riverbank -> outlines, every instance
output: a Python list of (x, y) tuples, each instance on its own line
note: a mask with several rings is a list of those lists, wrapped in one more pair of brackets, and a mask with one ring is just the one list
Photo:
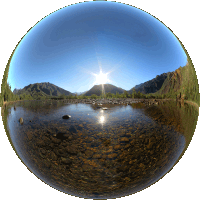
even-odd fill
[(185, 100), (185, 102), (196, 107), (198, 111), (199, 114), (199, 105), (195, 102)]
[(2, 106), (1, 107), (1, 115), (3, 119), (4, 116), (4, 110), (6, 107), (7, 106), (10, 104), (17, 103), (15, 102), (24, 101), (22, 100), (19, 100), (15, 101), (8, 101), (10, 102), (4, 101)]
[(25, 101), (23, 100), (18, 100), (14, 101), (8, 101), (10, 102), (5, 101), (3, 102), (3, 106), (9, 104), (21, 101)]

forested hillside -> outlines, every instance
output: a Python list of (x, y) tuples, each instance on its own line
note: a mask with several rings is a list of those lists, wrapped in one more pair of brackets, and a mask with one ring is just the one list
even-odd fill
[(199, 103), (199, 88), (198, 81), (197, 77), (196, 72), (192, 63), (191, 60), (188, 59), (188, 64), (187, 62), (186, 66), (178, 68), (175, 72), (168, 74), (168, 75), (161, 88), (156, 94), (164, 95), (168, 98), (174, 98), (178, 97), (179, 98), (183, 98), (186, 100), (195, 101), (193, 102)]

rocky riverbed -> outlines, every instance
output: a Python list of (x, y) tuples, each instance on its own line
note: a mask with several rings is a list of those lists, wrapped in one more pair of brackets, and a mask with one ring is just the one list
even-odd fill
[[(110, 99), (73, 99), (57, 100), (50, 100), (53, 101), (62, 101), (66, 103), (82, 103), (91, 104), (100, 105), (100, 106), (104, 104), (113, 104), (130, 105), (134, 103), (139, 103), (139, 102), (143, 103), (147, 105), (157, 105), (162, 102), (163, 102), (162, 100), (154, 99), (140, 99), (124, 98), (117, 98), (113, 99), (114, 98)], [(49, 101), (48, 99), (47, 101)]]
[[(134, 193), (149, 186), (160, 178), (171, 169), (174, 164), (183, 153), (183, 149), (189, 144), (191, 137), (189, 133), (185, 134), (187, 124), (181, 122), (185, 118), (189, 124), (194, 123), (195, 119), (190, 114), (192, 113), (191, 108), (186, 105), (183, 107), (175, 102), (171, 103), (166, 101), (162, 101), (157, 104), (158, 100), (153, 100), (151, 105), (145, 100), (137, 101), (120, 99), (108, 100), (79, 100), (39, 101), (21, 102), (10, 108), (8, 120), (9, 127), (11, 131), (10, 137), (19, 156), (29, 169), (42, 180), (61, 191), (77, 196), (91, 198), (112, 198)], [(23, 123), (20, 123), (19, 116), (23, 118)]]
[(106, 138), (106, 132), (100, 132), (90, 135), (83, 131), (78, 131), (75, 133), (66, 130), (61, 126), (51, 126), (51, 128), (45, 129), (26, 131), (21, 138), (22, 148), (24, 153), (25, 159), (32, 163), (31, 165), (38, 174), (49, 183), (63, 191), (93, 198), (97, 196), (102, 198), (115, 195), (119, 195), (128, 190), (136, 191), (146, 187), (149, 183), (154, 181), (164, 174), (175, 161), (180, 154), (183, 147), (184, 141), (181, 135), (168, 128), (162, 129), (158, 127), (151, 126), (151, 130), (147, 127), (140, 127), (133, 133), (130, 129), (125, 131), (119, 130), (114, 131)]

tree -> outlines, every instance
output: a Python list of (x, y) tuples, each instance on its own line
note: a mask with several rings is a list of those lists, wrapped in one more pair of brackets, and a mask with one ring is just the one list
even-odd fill
[(139, 90), (137, 93), (137, 97), (140, 98), (141, 98), (141, 92)]
[(87, 96), (83, 95), (78, 96), (79, 99), (87, 99)]
[(106, 94), (106, 98), (112, 98), (112, 94), (113, 93), (109, 92)]
[(96, 94), (92, 94), (91, 97), (93, 99), (97, 99), (98, 96)]
[(134, 87), (132, 91), (132, 97), (133, 99), (137, 96), (134, 95), (136, 95), (136, 91)]
[(69, 96), (68, 94), (68, 99), (73, 99), (73, 95), (71, 93)]
[(106, 97), (105, 93), (103, 93), (100, 95), (100, 99), (102, 99)]
[(66, 95), (64, 94), (63, 94), (59, 96), (59, 98), (66, 99)]
[(116, 92), (116, 98), (120, 98), (119, 92)]
[(128, 98), (128, 92), (125, 90), (123, 94), (124, 99), (125, 98)]
[(133, 96), (129, 93), (128, 92), (127, 98), (131, 98)]
[(115, 94), (112, 93), (112, 98), (115, 98), (116, 97)]

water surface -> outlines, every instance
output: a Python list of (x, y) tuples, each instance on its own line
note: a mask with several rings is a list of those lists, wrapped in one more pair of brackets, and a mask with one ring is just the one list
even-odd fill
[[(7, 120), (8, 136), (17, 154), (30, 171), (34, 173), (37, 177), (51, 186), (59, 190), (72, 195), (87, 198), (115, 198), (134, 193), (145, 188), (154, 183), (166, 174), (178, 161), (183, 154), (190, 142), (196, 126), (198, 116), (198, 112), (194, 107), (187, 104), (182, 105), (178, 102), (165, 102), (155, 106), (146, 106), (140, 103), (135, 103), (131, 105), (122, 105), (104, 104), (109, 110), (103, 110), (96, 105), (80, 103), (76, 104), (65, 101), (25, 101), (15, 103), (16, 110), (12, 104), (7, 109)], [(71, 115), (69, 119), (62, 119), (62, 115)], [(18, 122), (21, 116), (24, 121), (23, 125)]]

